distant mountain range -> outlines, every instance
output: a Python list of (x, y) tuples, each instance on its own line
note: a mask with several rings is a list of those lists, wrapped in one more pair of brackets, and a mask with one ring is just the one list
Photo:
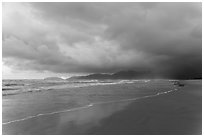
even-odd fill
[(92, 74), (85, 76), (76, 76), (66, 79), (69, 80), (84, 79), (137, 79), (148, 78), (152, 78), (153, 76), (150, 71), (142, 70), (137, 71), (133, 70), (129, 70), (127, 71), (121, 71), (111, 74), (102, 74), (100, 73)]
[[(121, 71), (111, 74), (96, 73), (84, 76), (74, 76), (67, 79), (66, 80), (87, 80), (85, 79), (89, 80), (112, 79), (148, 79), (155, 78), (154, 74), (150, 71), (146, 70), (127, 70), (125, 71)], [(43, 80), (57, 81), (61, 81), (65, 80), (63, 79), (59, 77), (48, 77)], [(185, 78), (188, 79), (202, 79), (202, 77), (197, 77), (195, 78)], [(178, 79), (183, 79), (181, 78), (175, 78)]]
[(57, 77), (46, 77), (48, 78), (44, 78), (44, 80), (48, 80), (57, 81), (64, 80), (64, 79)]

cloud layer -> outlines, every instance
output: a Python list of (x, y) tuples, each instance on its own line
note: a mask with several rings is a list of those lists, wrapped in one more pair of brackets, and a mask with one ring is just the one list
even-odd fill
[(35, 70), (40, 72), (47, 71), (58, 73), (76, 73), (80, 72), (84, 73), (107, 72), (107, 73), (125, 69), (146, 69), (150, 70), (157, 75), (171, 77), (181, 78), (194, 77), (200, 77), (202, 72), (202, 26), (201, 3), (3, 3), (3, 63), (14, 69), (23, 70)]

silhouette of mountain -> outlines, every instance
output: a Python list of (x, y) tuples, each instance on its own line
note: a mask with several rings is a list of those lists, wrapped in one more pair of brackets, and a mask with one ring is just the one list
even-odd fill
[(54, 81), (64, 80), (62, 78), (56, 77), (46, 77), (48, 78), (44, 78), (44, 80), (56, 80)]
[(69, 78), (69, 80), (76, 79), (110, 79), (111, 74), (110, 76), (110, 74), (102, 74), (98, 73), (96, 74), (92, 74), (85, 76), (76, 76)]
[(152, 75), (150, 71), (142, 70), (134, 71), (136, 70), (129, 70), (127, 71), (121, 71), (111, 74), (102, 74), (100, 73), (92, 74), (85, 76), (75, 76), (68, 79), (68, 80), (79, 79), (135, 79), (150, 78), (152, 77)]

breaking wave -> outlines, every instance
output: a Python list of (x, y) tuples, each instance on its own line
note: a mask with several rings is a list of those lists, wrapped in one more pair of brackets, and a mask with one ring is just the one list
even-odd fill
[(151, 81), (149, 80), (87, 80), (69, 81), (54, 81), (36, 80), (3, 80), (2, 89), (2, 94), (3, 96), (20, 94), (25, 93), (32, 93), (45, 91), (57, 89), (73, 88), (90, 86), (105, 85), (124, 84), (128, 84), (140, 82), (145, 83)]

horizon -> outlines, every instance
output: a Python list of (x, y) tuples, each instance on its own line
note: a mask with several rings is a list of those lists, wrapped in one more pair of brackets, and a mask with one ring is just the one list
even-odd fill
[[(32, 78), (34, 79), (30, 78), (31, 79), (27, 78), (23, 78), (11, 79), (13, 78), (3, 79), (2, 77), (2, 80), (43, 80), (47, 78), (60, 78), (64, 80), (67, 80), (73, 77), (87, 76), (95, 74), (107, 74), (111, 76), (112, 75), (119, 72), (124, 72), (133, 71), (135, 70), (120, 70), (122, 71), (118, 71), (113, 73), (93, 73), (78, 75), (79, 74), (75, 75), (74, 75), (67, 77), (60, 75), (62, 76), (51, 76), (40, 78)], [(201, 77), (187, 78), (175, 78), (161, 77), (155, 76), (153, 79), (152, 77), (146, 78), (132, 78), (128, 79), (127, 77), (127, 79), (121, 78), (122, 81), (122, 79), (125, 80), (145, 80), (143, 79), (150, 80), (156, 80), (161, 79), (165, 80), (163, 79), (172, 80), (199, 80), (201, 79), (202, 81), (202, 75)], [(108, 78), (111, 80), (120, 80), (118, 79), (114, 79)], [(93, 80), (91, 79), (85, 79), (88, 80)], [(100, 78), (99, 80), (101, 80)], [(106, 80), (105, 78), (104, 80)]]

